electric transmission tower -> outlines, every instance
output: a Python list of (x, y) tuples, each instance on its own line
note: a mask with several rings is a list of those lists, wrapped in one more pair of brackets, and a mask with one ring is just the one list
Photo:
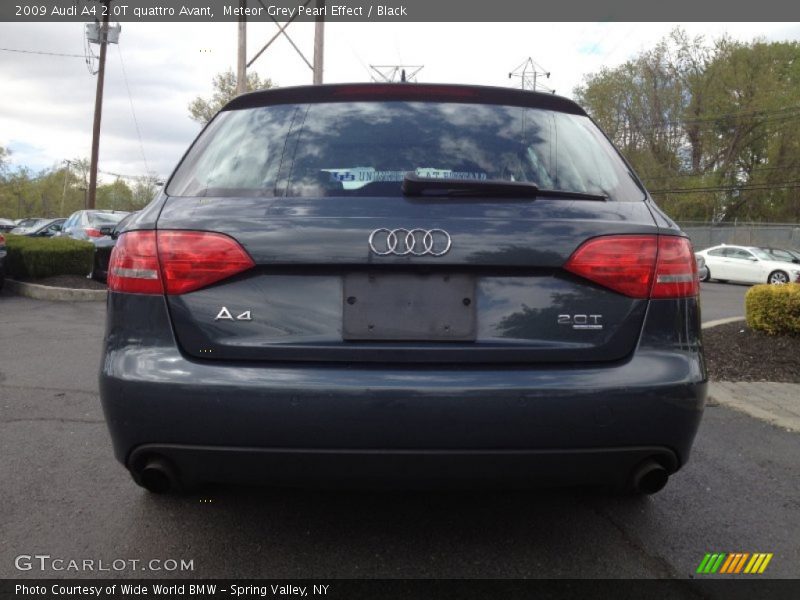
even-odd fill
[(373, 82), (386, 82), (390, 83), (397, 82), (417, 82), (417, 75), (424, 67), (424, 65), (369, 65), (372, 71), (371, 75)]
[(551, 73), (543, 68), (530, 57), (508, 74), (509, 79), (516, 78), (520, 78), (521, 89), (533, 91), (544, 91), (555, 94), (555, 90), (540, 85), (539, 80), (543, 76), (548, 79)]

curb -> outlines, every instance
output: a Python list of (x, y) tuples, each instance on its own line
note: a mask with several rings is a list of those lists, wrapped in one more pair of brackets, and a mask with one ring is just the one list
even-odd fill
[(40, 300), (59, 301), (90, 301), (101, 302), (106, 300), (107, 294), (107, 290), (79, 289), (47, 286), (25, 282), (22, 282), (11, 279), (5, 279), (5, 287), (9, 293)]
[(709, 382), (708, 398), (715, 400), (722, 405), (757, 419), (782, 428), (786, 430), (800, 433), (800, 417), (797, 416), (797, 412), (787, 408), (778, 402), (760, 404), (754, 401), (751, 394), (746, 392), (742, 395), (738, 394), (730, 389), (733, 385), (739, 387), (743, 384), (753, 383), (770, 386), (792, 386), (796, 389), (800, 388), (799, 384), (777, 384), (773, 382), (715, 382)]
[(740, 321), (745, 321), (745, 316), (739, 316), (737, 317), (732, 317), (715, 320), (700, 324), (702, 329), (707, 329), (722, 325), (723, 325)]
[[(794, 414), (779, 402), (764, 403), (763, 405), (753, 401), (753, 395), (749, 390), (740, 388), (736, 393), (730, 387), (747, 386), (751, 382), (726, 382), (710, 381), (708, 388), (708, 400), (715, 400), (718, 404), (757, 419), (782, 428), (786, 430), (800, 433), (800, 419), (795, 410)], [(745, 317), (730, 317), (707, 322), (701, 325), (703, 330), (726, 324), (745, 321)], [(759, 382), (761, 386), (784, 385), (790, 386), (795, 384), (777, 384), (773, 382)], [(800, 390), (800, 385), (795, 388)]]

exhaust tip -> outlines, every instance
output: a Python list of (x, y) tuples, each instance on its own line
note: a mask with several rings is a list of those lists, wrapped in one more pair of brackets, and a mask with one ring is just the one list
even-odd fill
[(142, 487), (153, 493), (161, 494), (169, 492), (177, 487), (177, 477), (171, 464), (164, 458), (158, 457), (148, 460), (139, 473), (139, 482)]
[(646, 494), (648, 495), (657, 493), (664, 488), (668, 481), (669, 477), (668, 471), (659, 463), (653, 459), (649, 459), (638, 466), (633, 472), (631, 483), (632, 490), (636, 493)]

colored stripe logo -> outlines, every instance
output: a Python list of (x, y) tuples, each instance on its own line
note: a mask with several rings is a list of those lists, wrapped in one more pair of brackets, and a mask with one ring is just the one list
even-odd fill
[(764, 572), (767, 566), (773, 557), (773, 553), (749, 553), (738, 552), (734, 553), (706, 553), (695, 573), (702, 574), (760, 574)]

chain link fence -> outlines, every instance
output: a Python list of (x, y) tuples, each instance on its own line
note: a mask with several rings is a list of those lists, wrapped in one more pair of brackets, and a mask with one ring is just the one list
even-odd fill
[(692, 241), (695, 251), (721, 244), (730, 244), (750, 246), (775, 247), (794, 249), (800, 250), (800, 224), (770, 223), (727, 223), (711, 224), (704, 222), (683, 221), (678, 223), (682, 230), (688, 234)]

